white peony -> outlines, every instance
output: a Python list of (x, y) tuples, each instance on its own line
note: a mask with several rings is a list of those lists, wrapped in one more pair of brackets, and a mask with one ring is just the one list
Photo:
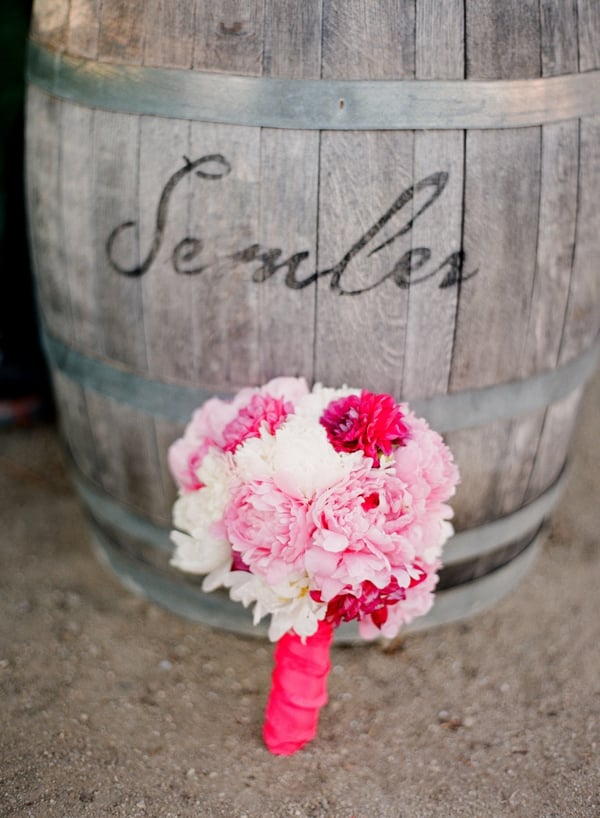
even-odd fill
[(361, 452), (350, 455), (337, 453), (328, 441), (326, 429), (312, 418), (296, 415), (290, 415), (283, 426), (278, 429), (275, 434), (276, 443), (273, 458), (275, 470), (275, 480), (283, 489), (292, 493), (294, 489), (304, 498), (312, 498), (317, 492), (328, 488), (348, 475), (363, 456)]
[(208, 535), (208, 531), (211, 525), (222, 518), (229, 499), (230, 487), (233, 481), (233, 474), (230, 461), (227, 456), (217, 452), (207, 454), (198, 472), (199, 479), (205, 484), (201, 489), (181, 495), (174, 504), (173, 519), (175, 527), (190, 534), (197, 539), (202, 539)]
[(214, 574), (225, 569), (229, 571), (232, 560), (231, 548), (228, 542), (210, 537), (200, 540), (179, 531), (171, 531), (171, 539), (175, 546), (175, 550), (171, 561), (171, 565), (189, 573), (210, 575), (210, 579), (206, 577), (205, 584), (211, 586), (210, 591), (223, 584), (222, 580), (214, 584), (217, 578)]
[(262, 437), (252, 437), (245, 440), (238, 448), (235, 453), (235, 462), (237, 473), (241, 480), (245, 482), (250, 482), (254, 480), (267, 479), (273, 476), (275, 470), (274, 457), (276, 444), (275, 437), (264, 431)]
[(173, 521), (178, 531), (171, 532), (171, 539), (176, 547), (170, 563), (181, 570), (197, 574), (207, 574), (203, 583), (204, 590), (213, 590), (223, 584), (225, 573), (229, 572), (232, 560), (231, 546), (224, 537), (214, 535), (212, 531), (213, 524), (221, 520), (229, 497), (229, 490), (233, 480), (233, 475), (230, 457), (218, 452), (212, 452), (206, 455), (198, 472), (200, 479), (207, 484), (199, 490), (181, 495), (175, 503), (173, 511)]
[(352, 395), (360, 395), (362, 390), (345, 387), (337, 389), (322, 386), (321, 384), (316, 384), (312, 392), (302, 397), (300, 401), (297, 403), (295, 411), (297, 415), (312, 418), (318, 422), (326, 408), (331, 402)]
[(325, 604), (315, 602), (309, 595), (306, 577), (281, 583), (276, 586), (269, 586), (259, 576), (237, 571), (229, 574), (224, 583), (229, 589), (232, 600), (241, 602), (245, 607), (254, 604), (253, 618), (255, 626), (266, 615), (272, 615), (268, 633), (271, 641), (276, 641), (292, 628), (301, 638), (313, 635), (317, 630), (319, 621), (325, 618), (327, 608)]

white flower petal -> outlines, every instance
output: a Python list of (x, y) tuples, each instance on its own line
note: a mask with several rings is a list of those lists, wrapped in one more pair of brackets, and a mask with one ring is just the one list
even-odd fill
[(273, 461), (275, 446), (275, 439), (271, 434), (264, 434), (260, 437), (247, 438), (235, 453), (235, 463), (239, 477), (244, 481), (250, 481), (269, 478), (273, 475), (275, 467)]
[(232, 559), (227, 559), (223, 564), (205, 576), (202, 585), (203, 592), (211, 592), (225, 585), (226, 580), (230, 573)]
[(338, 389), (324, 387), (320, 384), (316, 384), (311, 393), (303, 397), (298, 403), (296, 409), (296, 414), (302, 416), (308, 417), (318, 421), (322, 415), (326, 407), (333, 401), (352, 395), (361, 395), (361, 389), (349, 388), (345, 386)]
[[(314, 419), (291, 414), (283, 426), (278, 429), (275, 434), (276, 445), (273, 459), (277, 479), (285, 478), (287, 487), (292, 484), (296, 486), (299, 493), (306, 498), (312, 498), (317, 491), (326, 489), (346, 476), (354, 466), (357, 458), (352, 455), (345, 455), (337, 453), (328, 441), (326, 430)], [(358, 460), (363, 457), (360, 451)]]
[(171, 531), (171, 539), (175, 545), (175, 551), (169, 563), (174, 566), (186, 572), (198, 574), (207, 574), (227, 563), (231, 564), (231, 548), (225, 540), (218, 540), (210, 538), (204, 541), (200, 541), (178, 531)]
[(246, 607), (253, 603), (258, 599), (264, 584), (260, 578), (250, 573), (243, 571), (234, 571), (229, 574), (224, 583), (230, 590), (230, 596), (232, 600), (241, 602)]

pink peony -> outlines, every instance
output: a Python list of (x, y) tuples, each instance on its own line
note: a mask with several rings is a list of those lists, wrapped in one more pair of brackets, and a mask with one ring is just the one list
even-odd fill
[(277, 427), (293, 409), (293, 404), (309, 392), (304, 378), (277, 377), (259, 389), (247, 387), (239, 391), (230, 402), (217, 398), (211, 398), (195, 411), (182, 437), (170, 447), (168, 455), (169, 467), (180, 489), (184, 492), (195, 491), (203, 486), (197, 475), (197, 471), (209, 450), (213, 447), (232, 452), (242, 440), (259, 433), (261, 421), (265, 421), (270, 431)]
[(261, 394), (267, 394), (275, 398), (290, 402), (295, 406), (304, 397), (309, 393), (308, 387), (305, 379), (301, 377), (288, 377), (280, 376), (272, 379), (260, 389)]
[(203, 485), (197, 475), (197, 471), (201, 464), (204, 457), (211, 447), (212, 441), (206, 439), (199, 441), (189, 437), (183, 437), (175, 441), (168, 450), (168, 461), (169, 467), (180, 489), (186, 493), (200, 489)]
[(234, 550), (240, 553), (244, 562), (252, 572), (264, 578), (271, 587), (296, 575), (303, 575), (303, 557), (310, 539), (311, 525), (307, 517), (307, 502), (284, 492), (270, 479), (241, 484), (234, 492), (225, 512), (223, 523), (226, 535)]
[(255, 618), (270, 612), (272, 639), (293, 627), (300, 635), (311, 635), (324, 617), (335, 625), (357, 618), (362, 637), (395, 636), (402, 624), (430, 610), (442, 546), (451, 534), (449, 499), (454, 492), (459, 473), (439, 434), (389, 395), (316, 387), (310, 394), (303, 378), (276, 378), (259, 389), (244, 389), (228, 402), (213, 398), (196, 411), (182, 438), (169, 449), (169, 463), (179, 485), (181, 495), (175, 508), (175, 525), (190, 534), (173, 536), (177, 551), (175, 564), (196, 572), (212, 560), (209, 544), (222, 546), (226, 561), (209, 574), (211, 587), (221, 584), (231, 588), (231, 597), (255, 606)]
[(248, 404), (241, 408), (237, 414), (227, 425), (224, 429), (222, 435), (224, 451), (234, 452), (240, 444), (250, 437), (259, 437), (264, 429), (271, 435), (282, 425), (288, 415), (294, 412), (293, 404), (280, 398), (273, 397), (267, 393), (263, 394), (253, 394)]
[(320, 592), (323, 601), (328, 602), (336, 596), (349, 591), (356, 595), (366, 580), (381, 590), (387, 586), (394, 575), (401, 586), (407, 587), (411, 581), (410, 568), (416, 553), (404, 533), (412, 520), (409, 497), (405, 492), (403, 483), (390, 472), (371, 468), (365, 465), (349, 474), (347, 478), (316, 495), (309, 513), (315, 527), (310, 548), (305, 557), (306, 568), (311, 578), (311, 588)]
[(217, 398), (211, 398), (195, 411), (190, 422), (186, 427), (183, 437), (175, 441), (169, 449), (168, 456), (169, 467), (180, 489), (184, 492), (195, 491), (203, 486), (197, 475), (197, 471), (209, 450), (214, 447), (221, 448), (223, 441), (222, 434), (225, 427), (235, 416), (239, 409), (239, 405), (247, 403), (256, 390), (246, 389), (239, 393), (231, 403)]
[(402, 448), (396, 450), (394, 468), (396, 475), (405, 482), (408, 490), (416, 500), (423, 500), (428, 510), (446, 501), (454, 494), (458, 478), (458, 470), (453, 461), (452, 455), (439, 434), (431, 429), (425, 420), (410, 413), (405, 417), (411, 435)]
[(404, 444), (409, 434), (409, 430), (403, 419), (403, 413), (392, 397), (386, 394), (376, 394), (362, 390), (361, 395), (350, 395), (331, 402), (322, 414), (320, 421), (327, 431), (329, 440), (337, 452), (352, 452), (360, 450), (373, 459), (374, 465), (378, 466), (380, 454), (390, 455), (395, 448)]

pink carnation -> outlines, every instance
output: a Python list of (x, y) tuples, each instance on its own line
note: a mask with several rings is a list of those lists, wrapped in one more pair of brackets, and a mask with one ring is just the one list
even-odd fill
[(303, 557), (310, 539), (311, 525), (308, 519), (306, 502), (282, 491), (272, 480), (243, 483), (233, 494), (224, 516), (224, 529), (234, 551), (238, 551), (251, 572), (262, 576), (271, 586), (276, 585), (294, 574), (303, 574)]
[(335, 450), (339, 452), (352, 452), (361, 450), (378, 465), (380, 454), (390, 455), (395, 448), (404, 444), (410, 432), (403, 420), (403, 413), (390, 395), (372, 393), (363, 390), (360, 395), (350, 395), (331, 402), (319, 420), (327, 431), (328, 437)]
[(267, 393), (263, 394), (253, 394), (248, 404), (240, 409), (238, 413), (227, 425), (224, 429), (222, 435), (224, 451), (234, 452), (241, 443), (251, 437), (259, 437), (264, 428), (271, 436), (282, 424), (288, 415), (294, 413), (294, 407), (291, 403), (282, 399), (273, 397)]
[(317, 495), (310, 509), (310, 517), (315, 527), (311, 547), (306, 554), (305, 565), (312, 578), (311, 587), (319, 591), (323, 600), (328, 602), (334, 597), (349, 590), (356, 594), (366, 580), (381, 590), (390, 584), (393, 574), (401, 586), (407, 587), (411, 580), (409, 569), (415, 554), (404, 532), (412, 520), (410, 499), (406, 494), (403, 483), (391, 473), (364, 466), (330, 488)]

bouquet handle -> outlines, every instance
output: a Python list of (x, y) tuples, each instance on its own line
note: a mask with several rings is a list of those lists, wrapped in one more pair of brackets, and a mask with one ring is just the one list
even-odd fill
[(303, 641), (295, 633), (287, 633), (277, 643), (274, 653), (274, 665), (271, 688), (265, 714), (263, 737), (268, 748), (273, 754), (291, 755), (316, 736), (320, 709), (327, 703), (327, 679), (330, 669), (330, 649), (333, 637), (333, 625), (328, 622), (320, 622), (317, 632)]

